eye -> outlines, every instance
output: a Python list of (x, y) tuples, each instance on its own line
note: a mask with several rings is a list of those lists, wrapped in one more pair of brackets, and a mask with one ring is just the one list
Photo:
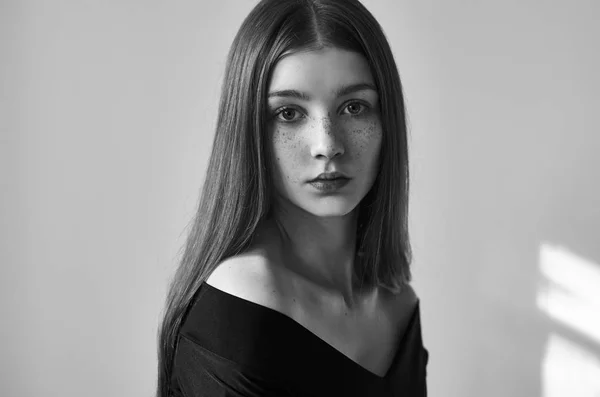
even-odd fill
[[(299, 119), (303, 118), (302, 113), (298, 110), (291, 107), (283, 106), (276, 110), (273, 117), (284, 123), (295, 123), (299, 121)], [(350, 102), (343, 108), (349, 110), (348, 114), (352, 117), (362, 116), (366, 111), (370, 107), (361, 102), (353, 101), (355, 102)], [(294, 117), (298, 115), (300, 117)]]
[(279, 109), (275, 113), (274, 117), (279, 117), (281, 114), (283, 117), (283, 119), (279, 118), (279, 120), (286, 122), (295, 122), (294, 117), (297, 113), (300, 113), (296, 109), (288, 107), (283, 107)]
[(367, 106), (359, 102), (351, 102), (344, 108), (350, 110), (349, 114), (352, 116), (357, 116), (364, 112), (365, 107)]

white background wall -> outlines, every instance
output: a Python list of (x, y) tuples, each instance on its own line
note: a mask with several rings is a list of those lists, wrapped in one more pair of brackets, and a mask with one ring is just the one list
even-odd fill
[[(213, 137), (220, 84), (227, 51), (240, 24), (256, 2), (247, 0), (191, 1), (142, 1), (6, 0), (0, 3), (0, 319), (0, 395), (5, 396), (152, 396), (156, 380), (156, 333), (168, 278), (172, 275), (195, 207)], [(431, 354), (428, 379), (430, 396), (598, 396), (600, 373), (600, 257), (600, 144), (598, 110), (600, 106), (599, 4), (594, 1), (431, 1), (363, 0), (383, 26), (394, 52), (405, 88), (411, 127), (412, 200), (410, 218), (414, 251), (414, 285), (421, 298), (424, 341)]]

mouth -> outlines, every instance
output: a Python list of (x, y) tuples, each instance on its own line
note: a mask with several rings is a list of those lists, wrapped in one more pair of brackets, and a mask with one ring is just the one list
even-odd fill
[(345, 180), (349, 180), (349, 178), (343, 177), (337, 177), (335, 178), (317, 178), (310, 181), (309, 181), (310, 183), (319, 182), (332, 182)]
[(324, 182), (340, 180), (347, 180), (351, 179), (346, 176), (346, 175), (339, 172), (332, 172), (328, 173), (322, 173), (315, 178), (308, 181), (309, 183), (318, 182)]
[(344, 177), (336, 177), (331, 179), (321, 178), (317, 178), (310, 182), (309, 182), (312, 187), (321, 193), (330, 194), (334, 193), (343, 188), (350, 182), (350, 178)]

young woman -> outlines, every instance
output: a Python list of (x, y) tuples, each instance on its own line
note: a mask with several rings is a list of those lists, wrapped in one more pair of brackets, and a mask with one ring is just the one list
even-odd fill
[(407, 229), (408, 185), (407, 134), (401, 84), (392, 53), (379, 24), (358, 0), (261, 0), (244, 21), (230, 49), (219, 111), (217, 129), (198, 211), (179, 267), (170, 287), (159, 337), (158, 397), (177, 396), (278, 396), (425, 396), (428, 353), (421, 340), (419, 300), (409, 283), (411, 255)]

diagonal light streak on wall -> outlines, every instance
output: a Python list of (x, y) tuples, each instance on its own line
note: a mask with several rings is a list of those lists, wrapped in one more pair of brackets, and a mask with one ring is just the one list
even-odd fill
[(541, 273), (550, 281), (559, 285), (564, 289), (595, 305), (600, 309), (600, 265), (577, 255), (560, 246), (553, 246), (549, 244), (542, 244), (540, 248), (540, 254), (539, 263)]
[(556, 334), (551, 334), (549, 338), (547, 347), (542, 365), (542, 397), (596, 397), (600, 396), (600, 360), (590, 353), (586, 351), (576, 344)]
[[(551, 318), (594, 342), (600, 344), (600, 266), (571, 252), (563, 247), (544, 243), (540, 245), (539, 266), (542, 282), (538, 289), (536, 299), (537, 307)], [(544, 356), (541, 365), (542, 397), (600, 397), (600, 358), (575, 342), (555, 333), (551, 333), (548, 339)]]
[(562, 247), (543, 243), (540, 248), (540, 256), (539, 261), (540, 271), (546, 282), (539, 288), (537, 296), (537, 306), (551, 317), (594, 341), (600, 345), (600, 265), (596, 264), (573, 253)]

